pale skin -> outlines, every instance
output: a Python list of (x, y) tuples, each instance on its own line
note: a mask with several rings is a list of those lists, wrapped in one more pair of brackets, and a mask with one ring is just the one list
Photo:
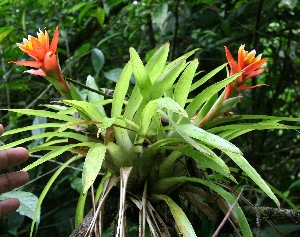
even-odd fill
[[(0, 152), (0, 169), (3, 169), (20, 164), (28, 159), (28, 151), (24, 148), (19, 147), (17, 148), (13, 148), (1, 151)], [(0, 194), (7, 192), (23, 185), (27, 183), (29, 179), (28, 173), (24, 171), (16, 171), (18, 172), (13, 172), (0, 175)], [(20, 204), (19, 200), (15, 198), (11, 198), (6, 200), (0, 201), (0, 217), (10, 214), (16, 211)], [(2, 135), (4, 131), (3, 127), (0, 123), (0, 135)]]

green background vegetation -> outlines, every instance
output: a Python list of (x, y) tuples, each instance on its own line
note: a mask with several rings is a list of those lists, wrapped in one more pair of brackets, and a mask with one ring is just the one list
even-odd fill
[[(9, 64), (8, 61), (26, 58), (14, 43), (19, 42), (29, 34), (35, 36), (38, 29), (47, 29), (51, 37), (56, 26), (60, 28), (59, 54), (60, 64), (66, 77), (84, 83), (88, 74), (96, 79), (99, 87), (113, 88), (120, 70), (129, 59), (129, 47), (134, 47), (144, 61), (151, 56), (154, 48), (167, 42), (171, 44), (170, 61), (195, 48), (202, 48), (196, 54), (200, 62), (198, 70), (209, 71), (226, 62), (224, 48), (225, 44), (235, 57), (239, 45), (246, 44), (246, 50), (254, 49), (268, 59), (265, 72), (250, 83), (254, 84), (264, 83), (270, 85), (243, 92), (243, 102), (238, 104), (234, 112), (241, 114), (261, 114), (278, 116), (299, 117), (300, 111), (300, 87), (299, 83), (300, 47), (299, 37), (300, 15), (300, 3), (296, 0), (233, 0), (229, 1), (191, 0), (125, 1), (121, 0), (85, 1), (79, 3), (75, 0), (58, 1), (42, 0), (38, 1), (28, 0), (20, 1), (0, 0), (0, 56), (1, 62), (0, 108), (34, 108), (59, 96), (55, 89), (48, 86), (47, 80), (28, 74), (22, 74), (25, 68)], [(277, 130), (253, 132), (233, 141), (242, 151), (250, 163), (264, 179), (286, 195), (299, 207), (300, 175), (299, 142), (300, 136), (299, 132)], [(70, 167), (58, 179), (44, 201), (39, 229), (39, 236), (66, 236), (71, 233), (74, 223), (73, 219), (80, 181), (80, 171)], [(20, 236), (28, 236), (31, 220), (15, 214), (6, 219), (0, 220), (0, 236), (9, 236), (8, 232)], [(30, 171), (31, 183), (25, 187), (26, 191), (31, 191), (38, 196), (49, 176), (60, 164), (54, 161)], [(0, 111), (1, 122), (9, 129), (26, 126), (33, 122), (29, 119)], [(253, 201), (260, 205), (271, 206), (275, 205), (258, 194), (253, 194)], [(293, 225), (283, 226), (283, 231), (297, 233), (297, 228), (293, 229)], [(219, 75), (211, 83), (223, 79), (225, 75)], [(36, 118), (35, 123), (42, 123), (42, 118)], [(62, 162), (69, 157), (62, 157), (58, 162)], [(15, 140), (20, 137), (12, 136), (10, 140)], [(30, 162), (37, 158), (31, 157)]]

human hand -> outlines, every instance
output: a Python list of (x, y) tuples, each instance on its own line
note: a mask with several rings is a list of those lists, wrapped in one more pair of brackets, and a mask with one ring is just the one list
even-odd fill
[[(27, 160), (28, 158), (28, 151), (24, 148), (19, 147), (17, 148), (13, 148), (1, 151), (0, 152), (0, 170), (8, 167), (17, 165)], [(23, 185), (28, 182), (29, 176), (27, 172), (21, 171), (16, 171), (18, 172), (13, 172), (0, 175), (0, 194), (6, 192)], [(15, 198), (10, 198), (6, 200), (0, 201), (0, 217), (7, 215), (17, 210), (20, 204), (19, 200)], [(4, 130), (3, 126), (0, 123), (0, 135), (3, 135)]]

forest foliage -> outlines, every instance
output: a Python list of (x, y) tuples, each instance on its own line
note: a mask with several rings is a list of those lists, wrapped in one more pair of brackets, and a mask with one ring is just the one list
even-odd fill
[[(98, 88), (108, 88), (105, 93), (113, 95), (110, 89), (114, 89), (122, 71), (128, 61), (134, 59), (137, 54), (145, 65), (160, 47), (169, 44), (168, 63), (196, 48), (191, 60), (198, 57), (199, 63), (194, 82), (227, 61), (223, 46), (227, 46), (235, 58), (240, 44), (245, 44), (247, 49), (255, 49), (257, 53), (262, 53), (267, 60), (264, 73), (252, 79), (249, 85), (264, 84), (268, 85), (243, 92), (242, 102), (237, 104), (233, 110), (234, 114), (275, 116), (288, 118), (287, 125), (298, 126), (289, 118), (299, 118), (300, 110), (300, 87), (298, 78), (300, 59), (299, 27), (300, 3), (296, 0), (258, 0), (244, 1), (178, 0), (174, 1), (160, 0), (129, 1), (121, 0), (88, 1), (80, 2), (74, 0), (60, 1), (36, 1), (28, 0), (20, 1), (2, 0), (0, 4), (0, 49), (1, 61), (0, 74), (2, 79), (0, 85), (1, 94), (0, 101), (2, 109), (38, 109), (40, 104), (48, 104), (54, 100), (60, 99), (61, 95), (47, 81), (38, 76), (22, 73), (27, 69), (8, 62), (28, 59), (16, 45), (29, 35), (36, 36), (37, 29), (46, 30), (53, 36), (55, 28), (59, 27), (60, 35), (58, 46), (59, 62), (65, 78), (85, 85), (88, 75), (94, 78)], [(282, 127), (279, 129), (253, 131), (231, 141), (242, 151), (243, 155), (251, 165), (272, 188), (280, 202), (282, 208), (299, 208), (300, 173), (299, 146), (300, 133), (296, 130), (287, 130)], [(43, 202), (38, 236), (43, 236), (51, 230), (51, 236), (68, 236), (74, 228), (75, 209), (82, 186), (81, 173), (84, 162), (76, 161), (78, 163), (67, 167), (52, 185)], [(71, 160), (70, 155), (65, 155), (57, 159), (43, 164), (29, 171), (32, 180), (23, 190), (39, 196), (53, 173)], [(0, 222), (0, 236), (29, 236), (31, 220), (17, 213)], [(7, 131), (48, 122), (43, 116), (25, 117), (0, 109), (1, 123), (5, 125)], [(254, 205), (273, 207), (277, 206), (271, 200), (240, 172), (234, 162), (224, 157), (226, 163), (232, 168), (232, 172), (241, 176), (241, 184), (252, 186), (247, 192), (247, 197)], [(4, 145), (22, 138), (45, 133), (44, 127), (23, 133), (6, 136), (2, 139)], [(300, 229), (293, 223), (275, 223), (284, 236), (296, 236)], [(223, 70), (191, 93), (195, 96), (209, 86), (226, 78), (226, 70)], [(275, 230), (265, 223), (259, 229), (261, 236), (267, 236)], [(43, 137), (25, 144), (29, 149), (46, 142)], [(156, 198), (168, 203), (173, 202), (162, 195)], [(26, 164), (18, 169), (30, 164), (38, 158), (33, 155)], [(79, 85), (82, 95), (88, 97), (88, 91)], [(134, 78), (130, 77), (129, 95), (134, 84)], [(135, 235), (137, 226), (133, 226), (129, 233)], [(252, 231), (257, 231), (258, 227), (254, 223)], [(91, 206), (91, 200), (87, 200), (87, 207)], [(193, 212), (187, 214), (193, 220)], [(129, 50), (132, 46), (137, 53)], [(206, 233), (212, 233), (210, 228)]]

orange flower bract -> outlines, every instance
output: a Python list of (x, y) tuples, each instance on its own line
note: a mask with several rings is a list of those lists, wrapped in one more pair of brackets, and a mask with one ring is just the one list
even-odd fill
[(24, 52), (34, 59), (34, 61), (13, 61), (12, 63), (33, 68), (24, 72), (36, 75), (42, 76), (49, 80), (58, 90), (64, 93), (68, 93), (68, 89), (60, 68), (57, 57), (57, 47), (59, 35), (58, 26), (56, 29), (50, 45), (49, 40), (49, 36), (47, 31), (43, 32), (40, 30), (37, 34), (37, 39), (29, 34), (28, 39), (23, 39), (23, 44), (17, 43), (18, 47)]
[(229, 76), (235, 75), (233, 74), (240, 72), (244, 72), (234, 81), (225, 87), (225, 100), (231, 97), (232, 93), (249, 89), (254, 88), (261, 85), (250, 86), (245, 84), (246, 80), (247, 80), (262, 73), (266, 69), (258, 69), (266, 62), (267, 58), (262, 58), (262, 53), (255, 57), (257, 51), (253, 50), (251, 52), (245, 51), (245, 45), (240, 45), (238, 52), (238, 61), (235, 61), (233, 57), (227, 47), (225, 45), (225, 51), (227, 60), (230, 68)]

